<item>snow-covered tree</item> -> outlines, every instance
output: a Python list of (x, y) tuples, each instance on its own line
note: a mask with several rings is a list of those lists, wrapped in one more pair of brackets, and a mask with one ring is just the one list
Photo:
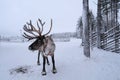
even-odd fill
[(101, 0), (98, 0), (97, 11), (97, 28), (96, 26), (97, 30), (96, 28), (97, 34), (97, 47), (100, 48), (101, 48), (101, 37), (100, 32), (101, 34), (100, 30), (101, 32), (100, 28), (101, 30), (101, 20), (102, 22), (101, 13)]
[(89, 35), (89, 15), (88, 17), (89, 13), (89, 3), (88, 5), (89, 1), (90, 0), (83, 0), (83, 19), (82, 17), (83, 21), (83, 34), (84, 48), (84, 54), (86, 57), (90, 57), (90, 48)]
[(82, 17), (80, 17), (77, 24), (76, 33), (77, 38), (82, 38), (83, 28)]
[[(89, 29), (90, 39), (90, 43), (92, 47), (92, 39), (93, 35), (92, 35), (95, 31), (95, 19), (93, 14), (92, 11), (89, 11), (89, 16), (88, 14), (89, 22)], [(83, 33), (83, 28), (82, 17), (80, 17), (78, 21), (76, 30), (77, 38), (81, 38), (82, 40), (82, 45), (81, 43), (82, 47), (84, 45), (82, 37)]]

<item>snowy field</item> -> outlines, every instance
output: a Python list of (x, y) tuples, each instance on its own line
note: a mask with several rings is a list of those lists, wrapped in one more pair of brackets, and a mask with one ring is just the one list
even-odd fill
[[(113, 53), (101, 50), (99, 50), (96, 48), (94, 48), (91, 52), (91, 58), (89, 59), (84, 56), (82, 50), (83, 52), (83, 49), (81, 45), (80, 47), (81, 40), (77, 39), (71, 39), (71, 41), (69, 42), (55, 42), (56, 44), (55, 58), (56, 62), (57, 73), (55, 74), (54, 75), (51, 71), (52, 69), (52, 65), (50, 65), (51, 66), (46, 65), (47, 76), (43, 76), (41, 75), (42, 67), (42, 56), (41, 59), (41, 65), (39, 66), (37, 66), (37, 52), (32, 52), (28, 50), (28, 45), (31, 43), (18, 43), (0, 42), (0, 80), (120, 80), (120, 55)], [(26, 72), (24, 73), (18, 73), (14, 70), (20, 68), (22, 68), (21, 67), (26, 69)], [(51, 64), (51, 59), (49, 56), (49, 60)]]

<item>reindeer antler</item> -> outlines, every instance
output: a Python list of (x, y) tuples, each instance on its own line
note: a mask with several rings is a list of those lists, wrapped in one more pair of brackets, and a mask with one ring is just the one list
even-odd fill
[(23, 37), (27, 38), (29, 40), (35, 39), (37, 37), (31, 36), (30, 36), (24, 32)]
[[(41, 22), (43, 21), (40, 19), (38, 19), (37, 24), (38, 29), (36, 29), (33, 25), (31, 19), (29, 23), (28, 22), (24, 25), (23, 29), (25, 29), (23, 30), (27, 32), (26, 34), (24, 31), (23, 37), (27, 38), (29, 40), (37, 38), (37, 37), (41, 37), (42, 36), (43, 28), (44, 24), (45, 26), (45, 22)], [(52, 20), (51, 18), (51, 23), (50, 30), (45, 34), (43, 35), (45, 36), (49, 34), (52, 28)], [(42, 29), (40, 28), (39, 23), (41, 25)], [(34, 34), (37, 33), (39, 35)], [(28, 33), (30, 34), (27, 34)], [(33, 35), (30, 35), (31, 34)]]
[(52, 20), (51, 18), (51, 25), (49, 31), (45, 34), (44, 35), (44, 36), (49, 34), (52, 28), (52, 23), (53, 25)]
[[(27, 32), (26, 34), (24, 31), (23, 37), (27, 38), (29, 40), (37, 38), (39, 36), (41, 36), (40, 28), (37, 24), (38, 28), (38, 30), (34, 27), (31, 20), (30, 20), (29, 24), (28, 22), (24, 25), (23, 29), (25, 29), (23, 30)], [(39, 35), (34, 34), (37, 33)], [(31, 33), (32, 35), (33, 36), (30, 35)], [(28, 33), (30, 34), (27, 34)]]
[[(43, 27), (45, 23), (45, 21), (43, 24), (41, 19), (38, 19), (37, 24), (38, 28), (40, 28), (39, 24), (40, 23), (42, 28), (42, 30), (40, 31), (41, 35), (43, 31)], [(39, 23), (38, 22), (39, 20)]]

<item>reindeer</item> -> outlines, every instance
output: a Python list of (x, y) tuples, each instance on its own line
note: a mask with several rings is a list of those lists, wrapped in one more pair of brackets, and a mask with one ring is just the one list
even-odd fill
[[(38, 29), (36, 29), (33, 25), (31, 19), (29, 23), (28, 22), (24, 25), (23, 29), (25, 29), (23, 30), (27, 32), (26, 34), (24, 31), (23, 37), (27, 38), (28, 40), (28, 41), (33, 39), (37, 39), (29, 46), (29, 50), (35, 51), (33, 50), (38, 50), (38, 57), (37, 64), (40, 65), (39, 59), (40, 55), (40, 52), (42, 54), (43, 58), (43, 68), (41, 73), (43, 74), (41, 75), (46, 75), (46, 71), (45, 67), (46, 61), (47, 60), (48, 65), (49, 63), (48, 56), (50, 55), (52, 59), (53, 67), (52, 72), (55, 74), (57, 71), (55, 65), (54, 53), (55, 49), (55, 44), (51, 36), (48, 35), (50, 32), (52, 28), (52, 18), (51, 20), (51, 24), (50, 29), (47, 33), (42, 35), (43, 29), (43, 25), (44, 27), (45, 22), (43, 23), (41, 19), (38, 19), (37, 24)], [(39, 23), (42, 27), (42, 30), (39, 25)]]

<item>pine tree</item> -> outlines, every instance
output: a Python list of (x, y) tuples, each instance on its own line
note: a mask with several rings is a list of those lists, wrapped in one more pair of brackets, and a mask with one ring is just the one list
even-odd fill
[(78, 38), (82, 38), (83, 28), (82, 17), (80, 17), (78, 21), (76, 30), (77, 36)]

